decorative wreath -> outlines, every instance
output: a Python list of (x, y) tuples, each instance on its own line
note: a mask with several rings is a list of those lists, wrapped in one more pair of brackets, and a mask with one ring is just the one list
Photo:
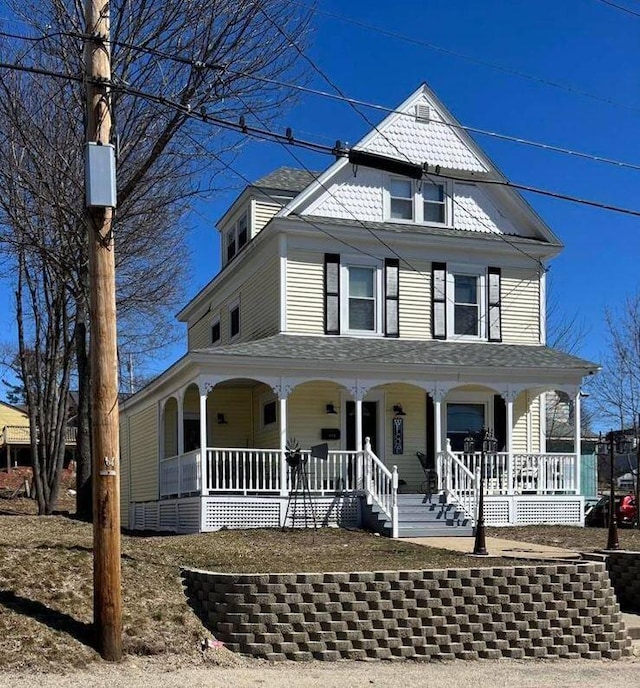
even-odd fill
[(300, 446), (298, 442), (295, 438), (291, 438), (286, 442), (285, 453), (285, 459), (288, 465), (293, 468), (298, 467), (300, 464), (302, 456)]

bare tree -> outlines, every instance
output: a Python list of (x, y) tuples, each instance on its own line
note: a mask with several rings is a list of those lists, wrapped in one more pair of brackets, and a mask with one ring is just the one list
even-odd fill
[[(193, 199), (215, 188), (221, 158), (232, 154), (242, 140), (190, 116), (195, 110), (223, 120), (235, 120), (247, 111), (259, 115), (262, 121), (272, 122), (291, 98), (291, 91), (277, 82), (302, 80), (297, 53), (285, 34), (299, 44), (307, 37), (309, 14), (293, 4), (272, 0), (165, 0), (159, 4), (142, 0), (116, 0), (111, 3), (114, 143), (118, 145), (118, 206), (115, 224), (120, 349), (151, 352), (168, 338), (170, 306), (179, 300), (188, 278), (183, 222)], [(0, 73), (0, 183), (11, 187), (13, 200), (0, 199), (2, 239), (15, 262), (35, 252), (65, 285), (72, 305), (66, 323), (72, 329), (78, 391), (78, 511), (86, 516), (90, 505), (89, 380), (88, 353), (90, 342), (88, 315), (87, 231), (83, 218), (83, 108), (82, 59), (85, 30), (82, 3), (75, 0), (8, 0), (7, 4), (30, 30), (32, 41), (16, 40), (5, 44), (3, 61), (69, 76), (68, 80), (17, 71)], [(29, 220), (35, 213), (41, 225), (56, 229), (57, 242), (42, 243), (29, 229)], [(48, 378), (57, 379), (61, 374), (52, 360)]]

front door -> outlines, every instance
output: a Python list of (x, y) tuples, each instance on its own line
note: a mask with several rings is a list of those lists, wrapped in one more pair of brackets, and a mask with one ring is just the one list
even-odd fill
[[(378, 456), (378, 439), (377, 435), (378, 419), (378, 401), (362, 401), (362, 445), (364, 448), (364, 438), (370, 437), (372, 451)], [(354, 401), (346, 401), (346, 408), (347, 419), (346, 430), (346, 449), (353, 452), (356, 448), (356, 435), (355, 408), (356, 406)]]

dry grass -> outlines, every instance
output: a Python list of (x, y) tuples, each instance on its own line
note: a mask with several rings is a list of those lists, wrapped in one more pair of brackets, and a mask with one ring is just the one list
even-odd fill
[[(200, 640), (209, 635), (187, 603), (179, 575), (180, 567), (187, 566), (222, 571), (253, 572), (276, 572), (471, 567), (507, 564), (507, 560), (477, 559), (438, 549), (429, 549), (360, 532), (328, 529), (317, 531), (282, 532), (273, 530), (231, 531), (189, 536), (122, 536), (122, 559), (124, 612), (124, 650), (129, 655), (159, 655), (175, 665), (209, 662), (226, 663), (237, 661), (227, 650), (200, 652)], [(61, 516), (44, 517), (16, 514), (0, 516), (0, 669), (63, 671), (100, 660), (92, 644), (92, 526)]]
[[(608, 530), (604, 528), (586, 528), (571, 526), (538, 525), (533, 526), (489, 528), (487, 532), (490, 536), (559, 547), (582, 552), (590, 552), (606, 549)], [(640, 531), (626, 528), (618, 528), (620, 545), (622, 549), (640, 551)]]

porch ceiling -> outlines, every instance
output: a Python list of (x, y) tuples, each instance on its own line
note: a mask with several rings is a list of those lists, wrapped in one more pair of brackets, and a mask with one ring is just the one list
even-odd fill
[(539, 369), (547, 372), (569, 370), (585, 375), (598, 371), (598, 364), (585, 360), (545, 346), (512, 345), (481, 342), (475, 343), (432, 340), (423, 341), (382, 338), (364, 338), (317, 336), (300, 336), (280, 334), (258, 340), (208, 349), (201, 349), (191, 352), (197, 354), (205, 354), (213, 360), (233, 357), (261, 359), (277, 359), (294, 361), (307, 360), (352, 364), (359, 368), (364, 365), (421, 366), (450, 368), (519, 369)]

